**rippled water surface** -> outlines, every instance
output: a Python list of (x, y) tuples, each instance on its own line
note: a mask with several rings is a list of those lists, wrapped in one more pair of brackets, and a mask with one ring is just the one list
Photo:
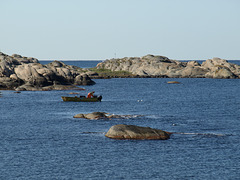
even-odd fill
[[(85, 87), (87, 91), (80, 91), (81, 95), (85, 95), (91, 90), (104, 97), (101, 103), (62, 102), (61, 96), (75, 96), (68, 93), (77, 91), (62, 91), (24, 92), (17, 94), (12, 91), (1, 91), (0, 103), (0, 179), (239, 179), (240, 162), (240, 98), (239, 91), (240, 83), (239, 79), (145, 79), (95, 79), (96, 85)], [(103, 135), (111, 126), (117, 124), (129, 124), (152, 127), (176, 133), (172, 135), (170, 139), (165, 141), (155, 140), (115, 140), (107, 138)], [(86, 113), (100, 111), (121, 115), (131, 115), (126, 119), (103, 120), (94, 120), (76, 119), (72, 117), (79, 113)], [(173, 80), (181, 82), (181, 84), (166, 84)]]

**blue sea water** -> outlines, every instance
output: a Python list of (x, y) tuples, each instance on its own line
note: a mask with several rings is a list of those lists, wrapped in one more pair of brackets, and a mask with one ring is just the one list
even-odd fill
[[(80, 86), (87, 90), (78, 92), (82, 95), (86, 95), (90, 91), (94, 91), (98, 94), (103, 96), (102, 102), (93, 103), (63, 102), (60, 96), (75, 96), (68, 93), (77, 91), (44, 91), (34, 92), (26, 91), (18, 94), (13, 91), (1, 91), (0, 108), (0, 179), (109, 179), (222, 179), (240, 179), (240, 98), (239, 91), (240, 79), (194, 79), (136, 78), (120, 79), (94, 79), (96, 86)], [(103, 135), (112, 126), (117, 124), (130, 124), (155, 128), (171, 132), (177, 132), (168, 140), (116, 140), (107, 138)], [(97, 111), (101, 111), (121, 115), (131, 115), (128, 119), (94, 120), (76, 119), (72, 117), (79, 113), (88, 113)], [(70, 64), (82, 67), (93, 67), (97, 64), (89, 64), (85, 61), (77, 61)], [(173, 80), (181, 82), (181, 84), (166, 84)]]

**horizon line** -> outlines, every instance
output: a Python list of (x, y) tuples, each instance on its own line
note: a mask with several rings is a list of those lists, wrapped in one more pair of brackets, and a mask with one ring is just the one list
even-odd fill
[[(106, 59), (101, 60), (97, 59), (99, 60), (95, 59), (37, 59), (40, 61), (104, 61), (108, 59)], [(181, 60), (177, 60), (178, 61), (205, 61), (208, 59), (179, 59)], [(239, 61), (240, 59), (226, 59), (224, 60), (231, 61)], [(121, 58), (110, 58), (113, 59), (123, 59)], [(172, 60), (176, 60), (176, 59), (170, 59)]]
[(103, 61), (103, 60), (89, 59), (37, 59), (40, 61), (56, 61), (54, 60), (61, 61)]

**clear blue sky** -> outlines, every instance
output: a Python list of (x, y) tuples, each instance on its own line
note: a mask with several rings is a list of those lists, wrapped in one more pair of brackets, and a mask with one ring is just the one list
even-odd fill
[(0, 0), (0, 51), (10, 55), (15, 53), (40, 59), (52, 59), (65, 60), (69, 59), (102, 60), (113, 58), (132, 57), (137, 57), (149, 54), (168, 56), (171, 59), (181, 60), (206, 59), (218, 57), (230, 60), (233, 59), (240, 59), (240, 0)]

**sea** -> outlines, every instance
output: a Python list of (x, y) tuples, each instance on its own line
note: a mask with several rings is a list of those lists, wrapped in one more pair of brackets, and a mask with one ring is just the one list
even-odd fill
[[(19, 94), (12, 91), (0, 91), (0, 180), (46, 180), (50, 179), (63, 180), (83, 180), (87, 179), (96, 180), (125, 179), (130, 180), (134, 179), (195, 180), (201, 179), (214, 180), (240, 180), (240, 79), (175, 78), (114, 78), (112, 79), (93, 79), (97, 83), (92, 86), (80, 86), (83, 90), (47, 91), (23, 91)], [(104, 137), (110, 127), (118, 124), (124, 124), (155, 128), (174, 133), (169, 140), (117, 140)], [(68, 93), (80, 93), (77, 95), (85, 95), (94, 90), (96, 95), (102, 95), (102, 102), (63, 102), (60, 96), (77, 96)], [(122, 118), (114, 119), (90, 120), (72, 117), (80, 113), (90, 113), (92, 112), (104, 112), (122, 116)], [(84, 68), (94, 67), (101, 61), (64, 61), (64, 63)], [(177, 81), (181, 84), (168, 84), (167, 81)], [(41, 60), (42, 65), (50, 62)], [(232, 62), (240, 65), (240, 60)]]

